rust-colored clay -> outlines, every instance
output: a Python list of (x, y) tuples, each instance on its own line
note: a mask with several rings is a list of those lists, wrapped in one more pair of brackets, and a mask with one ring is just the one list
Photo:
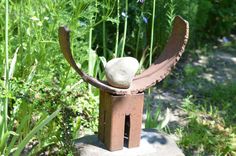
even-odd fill
[(74, 60), (70, 49), (69, 34), (69, 30), (65, 27), (59, 27), (59, 40), (62, 51), (66, 59), (69, 63), (79, 74), (83, 79), (83, 80), (100, 89), (110, 93), (120, 95), (137, 93), (142, 92), (146, 89), (156, 84), (156, 82), (159, 82), (167, 76), (178, 61), (184, 51), (188, 39), (189, 29), (188, 22), (184, 20), (179, 16), (176, 16), (174, 22), (173, 31), (172, 29), (172, 34), (167, 44), (162, 53), (149, 68), (142, 72), (141, 74), (136, 76), (133, 81), (130, 88), (126, 89), (121, 89), (110, 86), (108, 84), (90, 76), (83, 72), (76, 64)]
[(161, 54), (154, 62), (150, 67), (134, 78), (130, 88), (126, 89), (121, 89), (110, 86), (105, 82), (99, 80), (88, 75), (79, 68), (76, 64), (73, 58), (70, 47), (70, 37), (69, 30), (65, 27), (59, 27), (59, 38), (60, 46), (65, 58), (69, 63), (83, 79), (83, 80), (100, 89), (99, 121), (99, 128), (98, 136), (100, 140), (104, 143), (107, 148), (111, 151), (122, 149), (124, 145), (124, 139), (128, 140), (128, 148), (135, 147), (139, 146), (140, 140), (141, 127), (142, 119), (142, 113), (144, 97), (143, 91), (159, 82), (163, 79), (168, 75), (179, 60), (184, 50), (187, 43), (189, 33), (189, 29), (188, 22), (184, 20), (179, 16), (176, 16), (174, 22), (172, 33), (170, 38), (166, 46)]
[(128, 148), (135, 147), (139, 146), (140, 140), (141, 130), (142, 118), (142, 114), (144, 98), (144, 93), (121, 95), (113, 95), (104, 91), (100, 91), (100, 95), (99, 116), (99, 127), (98, 136), (101, 141), (106, 145), (107, 149), (111, 151), (119, 150), (123, 148), (124, 145), (125, 127), (126, 129), (127, 144)]

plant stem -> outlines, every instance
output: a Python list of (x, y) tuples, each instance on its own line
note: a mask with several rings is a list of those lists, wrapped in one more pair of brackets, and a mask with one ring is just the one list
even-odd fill
[(149, 65), (153, 64), (152, 63), (153, 48), (153, 44), (154, 30), (155, 16), (156, 2), (156, 0), (153, 0), (153, 9), (152, 18), (152, 22), (151, 37), (151, 41), (150, 50), (149, 61)]
[[(106, 51), (106, 20), (104, 20), (103, 23), (103, 53), (106, 59), (107, 56)], [(102, 10), (104, 18), (106, 16), (105, 13), (105, 7), (103, 7), (103, 10)], [(105, 0), (103, 0), (103, 4), (105, 5)]]
[[(136, 44), (135, 57), (138, 58), (138, 53), (140, 40), (141, 26), (141, 22), (139, 22), (138, 27), (138, 34)], [(143, 8), (144, 8), (142, 5), (142, 11), (140, 15), (141, 18), (143, 15)]]
[(139, 42), (140, 41), (139, 37), (140, 39), (141, 27), (139, 23), (138, 34), (136, 44), (135, 57), (138, 58)]
[(114, 5), (112, 7), (111, 11), (107, 13), (105, 17), (102, 18), (102, 19), (95, 23), (95, 21), (91, 26), (90, 24), (89, 28), (94, 28), (98, 25), (104, 21), (108, 19), (108, 17), (110, 17), (113, 12), (115, 6), (115, 2)]
[[(23, 16), (22, 11), (23, 13), (23, 7), (22, 9), (23, 5), (22, 0), (20, 0), (20, 14), (19, 12), (20, 16), (19, 28), (18, 32), (19, 36), (20, 47), (19, 52), (22, 56), (23, 54), (23, 38), (22, 31), (23, 33), (22, 24), (22, 20)], [(24, 62), (23, 64), (23, 59), (19, 59), (21, 60), (20, 72), (21, 70), (20, 74), (21, 72), (21, 76), (23, 76), (22, 72), (23, 74), (23, 66)]]
[(119, 6), (120, 4), (120, 0), (117, 0), (117, 22), (118, 20), (116, 27), (116, 38), (115, 53), (115, 57), (117, 57), (118, 53), (118, 46), (119, 42), (118, 44), (119, 40), (119, 30), (120, 16), (120, 10)]
[(125, 16), (124, 31), (124, 35), (122, 48), (121, 57), (125, 56), (124, 55), (124, 51), (126, 39), (127, 29), (127, 24), (128, 20), (127, 22), (128, 14), (128, 0), (126, 0), (125, 7), (125, 11), (126, 15)]
[[(4, 1), (6, 2), (5, 11), (5, 76), (4, 85), (6, 92), (6, 94), (8, 94), (9, 88), (9, 64), (8, 57), (9, 59), (8, 48), (8, 24), (9, 16), (8, 12), (9, 6), (9, 2), (8, 0)], [(6, 95), (5, 100), (4, 110), (3, 115), (4, 113), (3, 120), (3, 125), (4, 123), (3, 129), (3, 133), (7, 131), (7, 125), (8, 109), (8, 95)]]
[[(93, 76), (93, 70), (92, 63), (93, 62), (92, 58), (93, 60), (91, 51), (92, 49), (92, 34), (93, 28), (90, 28), (89, 33), (89, 65), (88, 63), (89, 69), (89, 75), (92, 76)], [(89, 93), (92, 93), (92, 89), (90, 84), (88, 85), (89, 91)]]

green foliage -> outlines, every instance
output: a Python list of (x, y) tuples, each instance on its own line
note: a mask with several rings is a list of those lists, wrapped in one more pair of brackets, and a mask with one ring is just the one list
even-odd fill
[[(157, 9), (153, 10), (153, 1), (145, 1), (144, 3), (133, 1), (129, 1), (127, 6), (127, 1), (120, 1), (117, 6), (117, 11), (111, 14), (102, 27), (98, 25), (94, 31), (94, 35), (95, 41), (98, 46), (97, 52), (99, 56), (104, 56), (108, 60), (114, 57), (121, 56), (133, 56), (140, 60), (144, 60), (144, 65), (148, 67), (150, 60), (160, 53), (166, 43), (172, 28), (172, 22), (174, 18), (175, 14), (175, 2), (172, 0), (165, 2), (163, 0), (161, 4), (159, 0), (157, 0), (155, 4), (157, 5)], [(106, 46), (106, 54), (104, 54), (103, 46)], [(118, 8), (126, 8), (127, 12), (124, 10)], [(102, 41), (99, 36), (104, 36)], [(145, 59), (149, 55), (149, 61)], [(165, 7), (162, 10), (162, 4)], [(153, 22), (152, 17), (154, 20)], [(124, 27), (120, 26), (123, 25)]]
[[(140, 68), (146, 68), (155, 56), (160, 54), (164, 47), (171, 32), (173, 20), (176, 14), (180, 14), (190, 22), (191, 37), (195, 43), (197, 38), (209, 38), (227, 35), (235, 25), (235, 6), (228, 0), (224, 1), (202, 0), (166, 0), (147, 1), (143, 3), (135, 1), (87, 0), (42, 0), (38, 1), (26, 0), (11, 1), (1, 0), (0, 5), (1, 11), (6, 10), (0, 17), (0, 59), (0, 73), (1, 77), (0, 84), (0, 145), (1, 151), (10, 153), (17, 150), (19, 155), (22, 150), (26, 152), (30, 144), (36, 143), (33, 149), (29, 149), (28, 153), (38, 155), (46, 151), (53, 151), (58, 148), (55, 154), (70, 155), (74, 153), (74, 145), (73, 140), (88, 131), (97, 132), (98, 104), (98, 91), (82, 82), (70, 68), (60, 52), (58, 41), (58, 26), (67, 25), (71, 31), (71, 48), (78, 65), (91, 75), (103, 79), (104, 75), (102, 64), (114, 57), (125, 56), (133, 56), (140, 60)], [(229, 109), (231, 118), (226, 114), (225, 125), (229, 126), (231, 122), (235, 120), (235, 116), (232, 111), (235, 107), (230, 100), (225, 99), (220, 103), (218, 97), (229, 90), (220, 85), (219, 89), (225, 92), (206, 92), (204, 96), (209, 97), (208, 101), (224, 109)], [(146, 127), (163, 128), (168, 122), (168, 115), (164, 115), (164, 120), (158, 122), (161, 113), (159, 108), (153, 113), (148, 105)], [(193, 78), (202, 70), (189, 65), (184, 68), (185, 76)], [(226, 95), (232, 95), (230, 92), (234, 92), (234, 88)], [(154, 9), (153, 1), (156, 7)]]
[[(180, 68), (177, 67), (177, 71), (170, 75), (161, 85), (160, 91), (175, 94), (177, 94), (177, 100), (179, 95), (183, 97), (190, 95), (193, 95), (184, 99), (183, 103), (179, 106), (183, 109), (180, 114), (182, 120), (178, 120), (178, 128), (172, 129), (179, 136), (179, 145), (183, 150), (186, 155), (236, 155), (236, 123), (235, 112), (236, 108), (235, 105), (236, 85), (234, 73), (234, 69), (235, 67), (233, 61), (228, 61), (228, 59), (218, 59), (222, 56), (234, 56), (234, 47), (220, 48), (213, 51), (209, 47), (196, 50), (193, 49), (195, 53), (191, 52), (184, 56), (184, 64), (179, 64)], [(224, 65), (216, 64), (216, 60)], [(227, 72), (223, 71), (227, 68)], [(220, 79), (217, 78), (220, 74)], [(232, 74), (232, 77), (228, 76)]]
[(236, 84), (235, 82), (231, 82), (231, 83), (221, 85), (217, 85), (212, 89), (208, 89), (204, 91), (203, 92), (203, 93), (206, 97), (207, 102), (217, 107), (221, 110), (222, 117), (224, 117), (225, 124), (228, 126), (230, 126), (233, 122), (235, 125), (236, 117), (235, 112), (236, 108), (236, 104), (235, 106), (236, 100)]
[(176, 14), (175, 7), (178, 3), (173, 0), (169, 0), (167, 1), (163, 0), (159, 0), (158, 2), (157, 0), (157, 6), (158, 6), (157, 10), (156, 29), (156, 44), (159, 55), (160, 53), (163, 49), (167, 42), (172, 29), (172, 23), (174, 18)]
[[(234, 111), (235, 103), (236, 85), (231, 84), (227, 87), (221, 85), (206, 92), (208, 96), (205, 100), (201, 101), (205, 103), (198, 104), (194, 103), (194, 99), (191, 97), (186, 98), (183, 103), (183, 109), (187, 112), (189, 120), (187, 126), (179, 129), (178, 131), (181, 138), (179, 143), (186, 153), (192, 155), (193, 153), (203, 155), (211, 155), (209, 154), (218, 155), (232, 155), (236, 154), (236, 134), (235, 115)], [(222, 107), (223, 105), (227, 105), (226, 107)]]
[(231, 3), (233, 2), (229, 0), (219, 1), (209, 0), (209, 5), (211, 2), (212, 7), (210, 7), (210, 9), (208, 13), (208, 18), (206, 22), (206, 24), (204, 28), (207, 33), (205, 36), (209, 38), (212, 38), (216, 36), (228, 36), (231, 32), (231, 30), (235, 27), (236, 17), (236, 5)]
[(207, 0), (208, 1), (204, 0), (199, 0), (198, 5), (198, 10), (196, 14), (196, 20), (194, 24), (195, 30), (197, 32), (199, 32), (195, 34), (200, 38), (206, 37), (207, 32), (206, 31), (204, 28), (206, 27), (207, 23), (209, 16), (208, 18), (209, 13), (213, 6), (211, 2)]
[(161, 130), (166, 127), (169, 121), (170, 115), (170, 113), (168, 107), (165, 112), (166, 113), (162, 113), (161, 110), (161, 105), (159, 102), (158, 106), (154, 112), (151, 103), (151, 101), (147, 100), (145, 100), (146, 116), (145, 124), (145, 128), (150, 128), (154, 129)]
[[(8, 126), (4, 134), (3, 138), (1, 138), (0, 149), (0, 153), (4, 155), (9, 155), (10, 153), (14, 155), (20, 155), (21, 153), (26, 147), (26, 146), (30, 140), (31, 141), (36, 138), (38, 133), (44, 131), (41, 129), (46, 128), (46, 127), (59, 113), (60, 109), (57, 107), (58, 109), (52, 111), (52, 113), (50, 112), (46, 112), (42, 111), (35, 114), (33, 114), (37, 112), (33, 112), (34, 103), (32, 101), (28, 100), (24, 101), (22, 97), (18, 97), (22, 95), (27, 97), (24, 98), (28, 99), (27, 94), (22, 88), (18, 88), (22, 92), (18, 94), (20, 95), (15, 95), (15, 90), (14, 85), (15, 85), (11, 80), (11, 91), (2, 95), (0, 99), (7, 98), (8, 98), (9, 102), (8, 103), (8, 111), (11, 118), (6, 122), (8, 122)], [(1, 85), (0, 90), (1, 92), (5, 92)], [(33, 119), (30, 117), (34, 116), (34, 118)], [(3, 125), (1, 122), (1, 126)]]
[[(57, 116), (60, 110), (60, 109), (56, 111), (49, 116), (44, 119), (38, 123), (36, 123), (36, 125), (26, 136), (17, 146), (16, 150), (13, 155), (16, 156), (20, 155), (22, 151), (25, 147), (27, 143), (31, 140), (36, 133), (40, 130), (54, 118)], [(8, 150), (12, 150), (11, 148)]]
[(201, 68), (200, 67), (196, 67), (195, 65), (195, 67), (190, 64), (186, 64), (184, 67), (184, 73), (186, 77), (186, 79), (191, 79), (195, 77), (197, 77), (197, 75), (201, 72)]
[(206, 42), (207, 41), (209, 42), (216, 41), (217, 38), (225, 36), (229, 36), (235, 26), (236, 16), (236, 5), (230, 0), (218, 0), (220, 1), (212, 0), (178, 0), (177, 6), (176, 4), (176, 12), (184, 17), (189, 21), (190, 25), (190, 36), (191, 46), (198, 46), (198, 45)]
[[(68, 86), (63, 90), (57, 85), (51, 86), (47, 84), (41, 80), (28, 84), (24, 82), (13, 79), (11, 82), (11, 90), (9, 108), (9, 115), (11, 117), (9, 125), (14, 131), (16, 128), (16, 134), (21, 134), (17, 137), (21, 138), (25, 138), (30, 132), (33, 127), (38, 125), (44, 117), (51, 114), (59, 108), (61, 108), (61, 113), (53, 120), (45, 126), (42, 130), (32, 137), (33, 140), (37, 140), (37, 144), (31, 152), (37, 155), (45, 150), (50, 150), (50, 151), (56, 147), (61, 149), (59, 153), (64, 155), (74, 151), (73, 140), (77, 138), (81, 134), (87, 131), (97, 131), (98, 120), (98, 99), (92, 95), (85, 93), (81, 83), (81, 87), (73, 86)], [(13, 149), (17, 146), (13, 144), (11, 147)], [(12, 139), (7, 141), (11, 142)]]

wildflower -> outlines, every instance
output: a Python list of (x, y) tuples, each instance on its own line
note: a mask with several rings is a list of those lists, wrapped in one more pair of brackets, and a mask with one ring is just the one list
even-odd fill
[(39, 18), (35, 17), (37, 16), (32, 16), (30, 19), (34, 21), (39, 21)]
[(41, 98), (39, 93), (36, 93), (35, 95), (35, 99), (40, 99)]
[(146, 23), (148, 23), (148, 19), (144, 16), (142, 16), (144, 23), (148, 24)]
[(42, 26), (43, 25), (41, 21), (40, 20), (37, 24), (38, 26)]
[(228, 43), (229, 42), (228, 38), (224, 37), (223, 36), (223, 41), (224, 43)]
[(143, 3), (144, 3), (145, 0), (137, 0), (137, 4), (138, 2)]
[(49, 17), (45, 16), (47, 17), (44, 17), (44, 20), (49, 20)]
[(122, 11), (121, 15), (126, 18), (128, 17), (127, 13), (123, 12)]
[(79, 20), (78, 22), (81, 27), (87, 26), (86, 22), (82, 21)]

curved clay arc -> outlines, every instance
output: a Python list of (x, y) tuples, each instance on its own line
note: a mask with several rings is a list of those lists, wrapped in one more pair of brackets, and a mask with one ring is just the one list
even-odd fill
[(60, 27), (58, 31), (59, 35), (59, 41), (61, 49), (62, 52), (64, 56), (68, 62), (74, 69), (82, 78), (85, 82), (89, 83), (94, 86), (100, 89), (108, 92), (114, 94), (124, 94), (128, 93), (128, 89), (121, 89), (110, 86), (104, 82), (103, 82), (92, 77), (87, 74), (80, 69), (76, 64), (74, 59), (73, 58), (70, 47), (70, 33), (69, 29), (66, 28), (68, 27)]
[(137, 75), (134, 79), (130, 88), (131, 92), (138, 92), (146, 89), (156, 84), (156, 82), (159, 82), (165, 78), (171, 71), (171, 70), (176, 64), (179, 60), (184, 51), (186, 45), (188, 40), (189, 30), (189, 26), (187, 21), (183, 20), (180, 16), (176, 16), (174, 22), (173, 28), (171, 36), (168, 41), (166, 46), (161, 54), (149, 68), (144, 71), (139, 75)]
[(88, 75), (79, 68), (76, 64), (73, 58), (70, 48), (70, 31), (65, 27), (59, 27), (59, 38), (60, 46), (65, 58), (68, 62), (82, 78), (83, 80), (100, 89), (113, 94), (118, 94), (118, 95), (135, 93), (142, 92), (146, 89), (156, 84), (156, 82), (159, 82), (167, 76), (178, 61), (183, 53), (188, 40), (189, 28), (188, 22), (184, 20), (179, 16), (175, 16), (174, 23), (172, 33), (170, 38), (167, 44), (162, 53), (149, 68), (144, 71), (139, 75), (136, 76), (133, 81), (130, 88), (126, 89), (121, 89), (110, 86), (105, 82), (96, 79)]

